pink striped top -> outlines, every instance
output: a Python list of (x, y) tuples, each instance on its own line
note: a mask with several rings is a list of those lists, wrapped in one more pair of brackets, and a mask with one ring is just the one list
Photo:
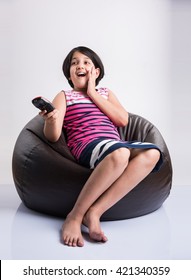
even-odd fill
[[(120, 140), (120, 137), (117, 128), (109, 118), (92, 102), (90, 98), (86, 93), (82, 92), (78, 92), (73, 90), (64, 91), (66, 99), (66, 112), (63, 126), (66, 132), (67, 138), (67, 143), (69, 148), (77, 160), (80, 156), (85, 147), (94, 140), (101, 138), (102, 139), (111, 139)], [(103, 98), (108, 99), (108, 88), (99, 88), (97, 91)]]

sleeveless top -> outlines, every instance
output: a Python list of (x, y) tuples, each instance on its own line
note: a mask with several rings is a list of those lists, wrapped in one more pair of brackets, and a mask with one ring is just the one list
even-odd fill
[[(157, 149), (160, 153), (160, 158), (153, 170), (153, 172), (158, 171), (163, 162), (163, 157), (159, 147), (152, 143), (136, 141), (121, 141), (117, 128), (109, 118), (94, 104), (86, 93), (70, 90), (64, 92), (66, 99), (66, 112), (63, 126), (66, 132), (67, 140), (67, 144), (71, 152), (80, 164), (91, 169), (93, 169), (108, 155), (117, 149), (121, 148), (136, 149)], [(99, 88), (97, 91), (103, 98), (108, 99), (108, 88)]]
[[(81, 154), (88, 144), (95, 140), (100, 139), (109, 139), (120, 140), (120, 137), (117, 128), (109, 118), (92, 102), (90, 98), (86, 93), (73, 90), (64, 91), (66, 99), (66, 112), (64, 120), (63, 126), (66, 132), (67, 144), (71, 152), (77, 160), (79, 159)], [(103, 98), (108, 99), (108, 88), (100, 88), (96, 90)]]

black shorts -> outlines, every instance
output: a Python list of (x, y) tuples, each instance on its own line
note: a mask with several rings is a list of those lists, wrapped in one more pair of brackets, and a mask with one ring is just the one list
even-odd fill
[(162, 154), (159, 148), (155, 145), (151, 143), (146, 142), (130, 141), (119, 141), (117, 140), (100, 138), (93, 141), (85, 148), (80, 156), (79, 161), (80, 164), (87, 167), (91, 169), (94, 169), (107, 155), (120, 148), (124, 148), (133, 149), (131, 148), (138, 149), (157, 149), (160, 153), (160, 158), (153, 170), (153, 172), (159, 170), (163, 162), (162, 155)]

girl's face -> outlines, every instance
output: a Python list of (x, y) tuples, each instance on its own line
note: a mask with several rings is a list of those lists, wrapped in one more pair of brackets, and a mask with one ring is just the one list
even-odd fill
[(74, 86), (74, 89), (77, 90), (86, 91), (87, 89), (89, 77), (89, 73), (93, 68), (95, 71), (95, 75), (96, 79), (98, 77), (100, 72), (98, 67), (95, 70), (95, 67), (91, 59), (85, 55), (77, 51), (77, 52), (74, 53), (71, 61), (70, 70), (70, 79), (72, 82)]

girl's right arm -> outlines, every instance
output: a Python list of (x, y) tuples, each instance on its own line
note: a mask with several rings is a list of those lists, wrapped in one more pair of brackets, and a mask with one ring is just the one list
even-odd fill
[(39, 113), (44, 119), (45, 120), (44, 127), (44, 134), (47, 139), (52, 142), (56, 142), (60, 138), (62, 131), (63, 123), (66, 110), (66, 101), (64, 92), (63, 91), (59, 93), (58, 93), (54, 99), (52, 103), (55, 108), (53, 111), (47, 114), (46, 115), (46, 111), (43, 111)]

